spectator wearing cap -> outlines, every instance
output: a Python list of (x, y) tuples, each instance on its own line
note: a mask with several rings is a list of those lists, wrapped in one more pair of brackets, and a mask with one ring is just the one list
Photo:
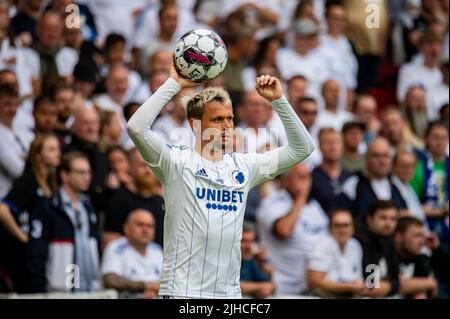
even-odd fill
[(436, 120), (440, 117), (439, 111), (442, 106), (449, 103), (449, 63), (448, 59), (442, 63), (440, 69), (442, 73), (442, 82), (438, 84), (431, 88), (427, 95), (427, 104), (428, 118), (431, 120)]
[(425, 88), (427, 92), (432, 88), (438, 85), (442, 82), (442, 74), (439, 67), (442, 55), (443, 42), (444, 40), (440, 34), (430, 29), (420, 38), (420, 52), (423, 56), (423, 61), (413, 61), (402, 65), (399, 71), (397, 86), (397, 97), (398, 101), (403, 101), (410, 86), (420, 84)]
[(28, 134), (22, 130), (13, 127), (13, 121), (20, 103), (18, 93), (13, 87), (2, 85), (0, 87), (0, 198), (2, 198), (8, 193), (12, 186), (13, 181), (19, 177), (20, 177), (24, 169), (26, 159), (31, 141)]
[(312, 182), (311, 196), (317, 200), (322, 207), (324, 211), (328, 213), (333, 205), (335, 205), (337, 198), (341, 191), (341, 187), (350, 174), (342, 169), (340, 165), (340, 161), (343, 153), (343, 146), (342, 137), (340, 133), (331, 128), (322, 128), (319, 132), (318, 136), (319, 142), (319, 147), (323, 157), (321, 164), (312, 171)]
[(359, 147), (364, 141), (364, 135), (366, 128), (365, 124), (359, 120), (355, 119), (345, 123), (342, 129), (343, 145), (343, 154), (341, 158), (340, 163), (342, 169), (350, 173), (354, 173), (363, 172), (365, 169), (365, 160), (364, 155), (360, 154)]
[(293, 28), (295, 35), (293, 44), (293, 48), (283, 48), (279, 50), (276, 58), (277, 66), (283, 79), (287, 80), (295, 75), (303, 75), (308, 81), (308, 87), (307, 94), (317, 99), (320, 95), (321, 85), (329, 78), (330, 74), (329, 66), (319, 54), (314, 51), (317, 46), (319, 31), (317, 24), (311, 19), (304, 18), (296, 21)]

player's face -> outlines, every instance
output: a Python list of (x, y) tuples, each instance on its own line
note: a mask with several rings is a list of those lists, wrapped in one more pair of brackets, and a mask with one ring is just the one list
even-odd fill
[(206, 104), (201, 122), (201, 126), (202, 138), (203, 140), (213, 144), (215, 148), (225, 148), (229, 146), (232, 140), (232, 133), (234, 126), (233, 120), (234, 118), (232, 105), (215, 102), (211, 102)]

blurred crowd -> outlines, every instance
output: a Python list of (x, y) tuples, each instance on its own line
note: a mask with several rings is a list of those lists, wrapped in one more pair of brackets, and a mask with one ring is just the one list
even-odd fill
[[(0, 293), (87, 292), (110, 288), (132, 297), (156, 298), (162, 266), (163, 228), (165, 205), (163, 188), (127, 135), (126, 123), (143, 102), (169, 78), (173, 53), (181, 35), (195, 28), (214, 29), (225, 41), (229, 57), (224, 73), (202, 86), (221, 86), (230, 93), (241, 140), (236, 138), (235, 147), (244, 152), (264, 152), (287, 143), (282, 124), (270, 104), (253, 90), (257, 75), (269, 74), (281, 79), (286, 97), (314, 139), (317, 148), (310, 157), (274, 180), (261, 185), (249, 192), (241, 244), (242, 255), (241, 288), (244, 295), (259, 298), (274, 296), (317, 296), (325, 298), (448, 298), (449, 248), (448, 244), (449, 214), (449, 97), (448, 0), (77, 0), (0, 0)], [(189, 126), (181, 97), (195, 93), (195, 89), (185, 88), (163, 110), (152, 128), (170, 144), (192, 145), (191, 134), (173, 134)]]

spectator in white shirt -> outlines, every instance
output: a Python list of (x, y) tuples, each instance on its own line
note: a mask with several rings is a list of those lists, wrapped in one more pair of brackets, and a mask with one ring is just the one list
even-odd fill
[[(344, 34), (346, 23), (346, 12), (342, 4), (337, 3), (333, 3), (326, 8), (326, 18), (328, 29), (327, 33), (321, 36), (320, 43), (321, 47), (328, 49), (330, 51), (334, 52), (334, 57), (338, 59), (332, 62), (332, 66), (339, 67), (340, 75), (339, 80), (341, 87), (341, 99), (340, 103), (341, 109), (349, 110), (353, 99), (354, 91), (357, 85), (358, 64), (350, 43), (348, 39)], [(336, 73), (332, 73), (336, 76)]]
[(355, 97), (353, 104), (352, 112), (366, 127), (364, 135), (364, 139), (365, 143), (370, 143), (371, 140), (377, 136), (381, 128), (381, 124), (377, 117), (378, 106), (376, 101), (374, 97), (367, 95), (362, 94)]
[[(177, 31), (179, 11), (176, 3), (169, 2), (162, 5), (158, 13), (159, 22), (160, 30), (158, 35), (154, 38), (147, 40), (149, 41), (146, 47), (145, 46), (140, 54), (141, 69), (146, 70), (147, 68), (147, 62), (149, 58), (156, 50), (160, 49), (164, 49), (170, 52), (174, 52), (175, 51), (178, 39), (175, 35), (176, 29)], [(136, 54), (139, 55), (139, 52)]]
[(103, 281), (105, 288), (115, 289), (121, 292), (127, 292), (132, 294), (141, 293), (144, 298), (155, 298), (159, 290), (159, 282), (162, 269), (163, 256), (161, 247), (157, 244), (153, 242), (155, 234), (155, 222), (152, 213), (143, 209), (136, 209), (130, 213), (124, 226), (124, 232), (125, 236), (111, 242), (106, 246), (103, 257), (102, 270)]
[(12, 186), (14, 180), (21, 176), (24, 168), (30, 142), (21, 132), (13, 128), (13, 120), (16, 115), (17, 109), (20, 104), (18, 93), (15, 89), (9, 86), (4, 85), (0, 87), (0, 198), (2, 198), (8, 193)]
[(293, 106), (297, 105), (300, 99), (306, 96), (307, 86), (308, 82), (306, 78), (304, 76), (300, 75), (295, 75), (288, 79), (287, 82), (287, 91), (286, 89), (287, 94), (287, 98), (290, 104)]
[(311, 170), (321, 163), (322, 159), (322, 155), (318, 146), (318, 133), (319, 129), (317, 125), (318, 105), (315, 99), (308, 97), (301, 97), (297, 104), (292, 104), (295, 111), (310, 134), (313, 140), (315, 148), (313, 152), (309, 157), (305, 159), (304, 163), (308, 165)]
[(183, 97), (193, 95), (196, 91), (192, 88), (184, 88), (174, 97), (171, 110), (165, 113), (155, 121), (152, 130), (158, 133), (166, 143), (173, 144), (178, 144), (190, 146), (194, 146), (193, 140), (194, 136), (190, 127), (186, 115), (186, 111), (183, 104)]
[(240, 120), (239, 128), (243, 130), (245, 141), (245, 148), (246, 152), (257, 152), (265, 145), (278, 145), (278, 130), (275, 128), (271, 128), (268, 126), (268, 122), (272, 116), (272, 108), (268, 102), (258, 94), (256, 90), (245, 92), (241, 105), (238, 108), (238, 113)]
[[(170, 74), (169, 70), (163, 67), (164, 68), (153, 68), (149, 74), (148, 80), (143, 82), (137, 93), (132, 100), (138, 102), (143, 103), (168, 79)], [(163, 109), (162, 113), (163, 113), (168, 109)]]
[(444, 105), (449, 103), (449, 60), (441, 64), (441, 70), (443, 78), (443, 81), (430, 89), (430, 90), (427, 94), (427, 106), (428, 116), (429, 120), (435, 120), (439, 119), (439, 114), (440, 108)]
[(393, 161), (393, 182), (397, 187), (407, 206), (407, 210), (402, 211), (402, 214), (406, 215), (410, 215), (415, 217), (424, 223), (426, 223), (426, 216), (421, 203), (410, 183), (414, 176), (417, 164), (417, 158), (415, 153), (411, 150), (404, 149), (398, 151), (395, 155)]
[(365, 292), (366, 288), (364, 283), (362, 269), (363, 253), (362, 248), (358, 241), (352, 237), (354, 233), (354, 225), (351, 212), (344, 210), (337, 210), (330, 213), (329, 235), (323, 237), (314, 247), (308, 262), (308, 278), (310, 290), (315, 294), (325, 298), (348, 298), (362, 296)]
[(317, 120), (317, 124), (319, 128), (324, 128), (329, 127), (333, 128), (337, 131), (341, 131), (344, 123), (352, 119), (354, 115), (344, 110), (338, 108), (339, 104), (340, 86), (338, 81), (330, 79), (323, 83), (322, 88), (322, 94), (324, 102), (325, 109), (320, 113)]
[(318, 43), (319, 30), (315, 22), (310, 19), (301, 19), (296, 21), (293, 28), (295, 35), (293, 42), (292, 48), (283, 48), (279, 50), (276, 59), (278, 69), (282, 78), (286, 80), (295, 75), (303, 75), (308, 81), (308, 87), (307, 94), (315, 98), (320, 98), (320, 92), (322, 83), (330, 77), (330, 71), (328, 63), (325, 63), (323, 58), (316, 50)]
[(442, 82), (442, 75), (439, 69), (442, 54), (443, 38), (440, 34), (429, 30), (420, 40), (420, 51), (423, 56), (423, 61), (412, 62), (405, 64), (400, 68), (397, 85), (397, 97), (398, 101), (403, 101), (410, 86), (420, 84), (428, 91)]
[(306, 266), (307, 258), (311, 252), (312, 245), (316, 242), (328, 231), (328, 218), (318, 202), (309, 196), (312, 181), (311, 172), (306, 164), (302, 163), (296, 165), (281, 176), (282, 189), (265, 198), (257, 212), (256, 217), (261, 242), (267, 249), (267, 256), (274, 269), (274, 280), (277, 295), (298, 295), (304, 292), (308, 287), (306, 276)]
[(405, 113), (405, 118), (407, 122), (410, 134), (421, 141), (424, 139), (425, 132), (428, 125), (429, 121), (427, 113), (426, 94), (426, 90), (423, 86), (419, 85), (413, 85), (409, 87), (406, 93), (405, 98), (402, 103), (402, 106)]
[(5, 85), (10, 86), (16, 89), (22, 98), (21, 104), (13, 121), (13, 125), (14, 129), (18, 131), (27, 132), (32, 130), (34, 126), (34, 121), (32, 113), (33, 109), (33, 103), (32, 99), (21, 96), (19, 91), (21, 91), (18, 78), (16, 73), (8, 69), (0, 70), (0, 85)]
[[(106, 77), (109, 71), (110, 66), (114, 64), (122, 64), (127, 65), (126, 56), (126, 46), (127, 42), (125, 38), (121, 35), (116, 33), (110, 33), (106, 38), (104, 48), (105, 54), (104, 58), (105, 62), (100, 70), (100, 76), (104, 78)], [(141, 76), (134, 70), (128, 68), (128, 84), (126, 96), (123, 98), (128, 101), (136, 95), (142, 82)]]
[(36, 30), (38, 41), (32, 48), (24, 49), (26, 63), (32, 74), (33, 78), (55, 77), (59, 76), (64, 78), (70, 80), (75, 66), (78, 61), (78, 54), (74, 49), (66, 47), (61, 47), (63, 28), (63, 22), (62, 18), (57, 12), (51, 11), (46, 11), (39, 19)]
[(403, 113), (398, 107), (395, 106), (389, 107), (384, 108), (380, 115), (380, 119), (382, 120), (382, 133), (384, 137), (388, 140), (391, 147), (391, 153), (394, 154), (400, 150), (408, 149), (410, 150), (417, 149), (418, 146), (411, 132), (408, 126)]
[(115, 111), (119, 116), (121, 122), (122, 130), (122, 135), (124, 139), (127, 137), (126, 130), (126, 123), (123, 112), (123, 106), (127, 103), (126, 98), (128, 87), (129, 75), (129, 71), (128, 67), (123, 64), (119, 63), (110, 66), (108, 74), (106, 78), (105, 84), (106, 88), (106, 92), (100, 95), (94, 99), (94, 104), (101, 109), (105, 109)]

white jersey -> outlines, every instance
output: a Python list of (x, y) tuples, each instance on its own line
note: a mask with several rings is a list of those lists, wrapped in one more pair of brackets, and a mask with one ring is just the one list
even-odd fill
[(140, 255), (129, 243), (126, 237), (122, 237), (109, 243), (105, 249), (103, 256), (102, 267), (101, 271), (103, 275), (112, 273), (130, 280), (146, 282), (159, 282), (162, 270), (162, 265), (163, 255), (161, 247), (155, 243), (150, 243), (147, 247), (145, 256)]
[(284, 97), (272, 103), (286, 124), (287, 135), (290, 145), (262, 154), (224, 154), (223, 160), (214, 162), (205, 159), (188, 146), (164, 144), (161, 138), (150, 129), (157, 114), (168, 101), (179, 91), (180, 87), (173, 79), (169, 79), (144, 104), (129, 121), (128, 126), (130, 136), (164, 187), (166, 210), (164, 225), (164, 250), (163, 271), (160, 284), (160, 295), (178, 298), (241, 298), (240, 281), (239, 281), (241, 261), (240, 244), (245, 207), (249, 190), (260, 183), (284, 171), (310, 154), (313, 148), (310, 136)]
[(293, 232), (287, 239), (280, 239), (273, 234), (273, 229), (276, 222), (281, 218), (287, 215), (293, 207), (293, 199), (287, 191), (282, 189), (263, 200), (257, 212), (256, 217), (260, 238), (262, 243), (267, 249), (267, 256), (274, 268), (274, 280), (278, 295), (297, 295), (305, 291), (308, 287), (306, 277), (306, 267), (307, 259), (315, 243), (321, 240), (322, 237), (327, 234), (328, 226), (329, 222), (328, 217), (316, 200), (311, 199), (302, 207)]
[(354, 238), (350, 238), (345, 244), (343, 252), (341, 250), (338, 243), (330, 234), (322, 238), (314, 247), (308, 259), (308, 269), (326, 273), (326, 279), (336, 282), (352, 282), (360, 280), (363, 280), (363, 273), (362, 269), (363, 259), (363, 252), (360, 243)]

